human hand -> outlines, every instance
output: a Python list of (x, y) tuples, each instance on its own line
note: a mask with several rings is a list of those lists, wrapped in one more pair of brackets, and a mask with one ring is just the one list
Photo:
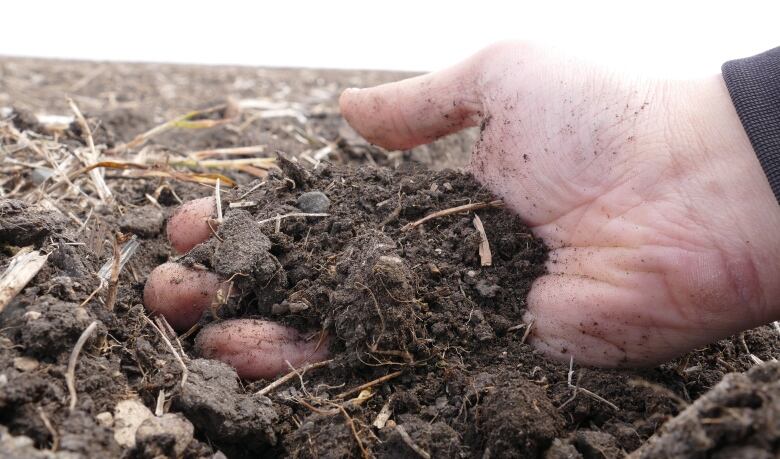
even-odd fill
[(547, 274), (536, 281), (529, 295), (527, 321), (533, 320), (532, 344), (551, 356), (599, 366), (656, 364), (730, 334), (780, 318), (780, 210), (733, 107), (720, 75), (689, 81), (646, 79), (623, 75), (528, 43), (500, 43), (484, 50), (460, 64), (443, 71), (369, 89), (345, 91), (340, 101), (343, 116), (367, 140), (389, 149), (407, 149), (470, 126), (482, 125), (482, 133), (473, 151), (471, 169), (476, 178), (505, 200), (551, 248)]

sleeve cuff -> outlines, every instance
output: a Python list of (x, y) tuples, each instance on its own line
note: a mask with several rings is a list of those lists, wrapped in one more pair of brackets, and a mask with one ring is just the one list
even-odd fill
[(751, 57), (726, 62), (722, 67), (723, 77), (738, 115), (770, 184), (775, 196), (780, 204), (780, 47)]

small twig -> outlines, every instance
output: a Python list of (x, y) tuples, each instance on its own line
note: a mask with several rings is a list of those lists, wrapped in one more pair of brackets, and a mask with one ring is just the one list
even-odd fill
[[(266, 395), (293, 378), (297, 375), (297, 371), (291, 371), (255, 393), (255, 395)], [(326, 366), (334, 360), (330, 359), (324, 361), (308, 364), (300, 368), (298, 371), (304, 373), (309, 370), (310, 370)]]
[(178, 347), (179, 352), (185, 361), (189, 360), (189, 359), (184, 350), (179, 337), (176, 333), (172, 328), (169, 323), (164, 316), (157, 316), (156, 320), (161, 329), (164, 329), (168, 333), (176, 340)]
[(112, 311), (117, 297), (118, 281), (120, 270), (121, 256), (118, 239), (116, 236), (113, 241), (112, 250), (113, 248), (113, 260), (110, 278), (108, 284), (108, 291), (105, 306), (108, 311)]
[(373, 301), (375, 309), (380, 321), (380, 332), (377, 339), (376, 337), (373, 344), (370, 348), (372, 352), (376, 352), (378, 346), (382, 339), (385, 332), (385, 323), (383, 315), (381, 309), (377, 300), (372, 290), (367, 286), (359, 282), (356, 282), (356, 286), (357, 285), (367, 290)]
[[(120, 252), (119, 271), (121, 271), (140, 245), (135, 234), (132, 238), (123, 245)], [(109, 280), (114, 266), (114, 258), (112, 255), (112, 258), (106, 261), (98, 272), (98, 276), (101, 278), (101, 282), (105, 282)]]
[(573, 389), (573, 396), (558, 408), (562, 408), (570, 402), (574, 400), (578, 392), (582, 392), (590, 397), (607, 405), (616, 411), (619, 411), (619, 409), (616, 405), (591, 391), (574, 384), (572, 382), (574, 373), (573, 366), (573, 355), (570, 359), (570, 363), (567, 380), (568, 386)]
[(266, 184), (266, 181), (261, 181), (261, 182), (251, 188), (246, 192), (239, 197), (238, 200), (242, 200), (250, 194), (258, 189), (262, 186)]
[(364, 459), (367, 459), (371, 457), (368, 452), (365, 448), (361, 440), (355, 427), (354, 421), (349, 415), (343, 406), (331, 402), (331, 404), (337, 407), (345, 418), (350, 428), (358, 446)]
[(285, 363), (295, 375), (297, 375), (300, 383), (302, 392), (310, 399), (312, 399), (313, 398), (310, 393), (306, 390), (305, 385), (303, 379), (303, 373), (305, 372), (300, 372), (294, 368), (294, 366), (288, 361), (290, 360), (285, 360)]
[(83, 308), (90, 300), (92, 300), (99, 291), (102, 290), (104, 283), (101, 281), (99, 284), (90, 294), (79, 306), (79, 308)]
[(99, 321), (95, 320), (87, 327), (78, 339), (71, 353), (68, 364), (65, 376), (66, 382), (70, 397), (69, 410), (73, 411), (77, 403), (78, 398), (75, 386), (75, 370), (80, 352), (89, 337), (97, 327)]
[(399, 370), (363, 384), (340, 394), (335, 397), (338, 399), (344, 399), (348, 396), (352, 394), (385, 382), (392, 379), (397, 377), (403, 373), (403, 370)]
[(168, 347), (171, 352), (174, 356), (182, 368), (182, 376), (181, 385), (183, 388), (187, 380), (189, 371), (181, 356), (178, 353), (166, 335), (153, 321), (149, 319), (146, 315), (142, 314), (142, 316), (146, 322), (150, 324), (159, 334)]
[(483, 225), (481, 220), (479, 216), (475, 213), (473, 221), (474, 226), (480, 235), (481, 239), (479, 248), (479, 252), (481, 263), (483, 267), (492, 265), (492, 255), (488, 239)]
[(502, 200), (494, 200), (494, 201), (474, 203), (464, 205), (446, 209), (434, 212), (416, 221), (406, 225), (401, 229), (404, 231), (414, 228), (430, 220), (441, 217), (463, 212), (467, 212), (490, 207), (495, 208), (503, 207), (504, 204)]
[(285, 218), (302, 217), (326, 217), (331, 214), (325, 213), (288, 213), (290, 214), (279, 215), (266, 219), (258, 221), (258, 224), (262, 224), (267, 223), (274, 221), (278, 222)]
[(399, 434), (406, 445), (422, 458), (425, 459), (430, 459), (431, 457), (429, 453), (425, 451), (416, 444), (414, 442), (402, 425), (398, 424), (395, 427), (395, 429)]
[(56, 452), (59, 446), (60, 439), (57, 430), (53, 426), (49, 418), (46, 414), (42, 407), (38, 407), (37, 409), (39, 416), (52, 437), (52, 446), (50, 450), (52, 452)]
[(533, 327), (535, 323), (535, 319), (532, 319), (528, 324), (526, 329), (521, 339), (521, 344), (524, 344), (530, 334)]

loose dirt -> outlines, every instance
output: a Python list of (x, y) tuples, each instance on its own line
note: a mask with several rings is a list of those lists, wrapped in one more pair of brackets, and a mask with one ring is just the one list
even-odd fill
[[(568, 385), (569, 364), (548, 361), (526, 343), (529, 324), (522, 323), (526, 295), (534, 279), (543, 273), (546, 250), (517, 217), (496, 204), (434, 218), (410, 228), (410, 224), (436, 212), (470, 204), (491, 203), (495, 198), (458, 167), (465, 165), (473, 131), (409, 152), (387, 152), (362, 142), (339, 118), (334, 103), (341, 88), (392, 80), (398, 74), (64, 63), (8, 59), (0, 62), (0, 106), (16, 107), (0, 118), (0, 153), (4, 159), (0, 208), (0, 272), (24, 246), (49, 255), (45, 265), (0, 314), (0, 452), (3, 457), (474, 457), (615, 458), (633, 452), (636, 457), (776, 457), (780, 448), (778, 423), (780, 364), (756, 362), (780, 356), (780, 335), (769, 325), (723, 340), (651, 370), (604, 370), (574, 367), (573, 382), (604, 398), (597, 399)], [(231, 367), (195, 353), (196, 332), (177, 337), (147, 315), (141, 303), (145, 278), (156, 265), (175, 258), (167, 243), (163, 224), (181, 201), (215, 194), (213, 186), (185, 181), (170, 174), (220, 173), (238, 186), (220, 188), (224, 219), (215, 236), (178, 260), (233, 279), (232, 295), (202, 317), (200, 325), (237, 317), (264, 318), (309, 331), (311, 340), (329, 332), (332, 362), (303, 372), (263, 395), (256, 393), (274, 381), (241, 381)], [(104, 178), (115, 200), (101, 203), (89, 173), (81, 173), (71, 153), (89, 151), (82, 130), (73, 123), (54, 129), (37, 114), (70, 115), (64, 96), (69, 93), (87, 116), (102, 159), (156, 165), (146, 171), (107, 169)], [(237, 115), (210, 129), (175, 129), (155, 137), (139, 148), (122, 150), (137, 135), (189, 111), (224, 103), (221, 115), (244, 101)], [(273, 158), (275, 168), (208, 167), (194, 151), (263, 145), (264, 152), (237, 156)], [(96, 273), (110, 262), (118, 232), (117, 249), (135, 239), (140, 245), (119, 272), (117, 282), (101, 281)], [(98, 326), (78, 356), (75, 374), (76, 404), (73, 410), (65, 376), (75, 343), (94, 320)], [(484, 241), (474, 217), (479, 216), (493, 261), (485, 267)], [(133, 399), (148, 409), (127, 410), (117, 406)], [(166, 161), (197, 157), (196, 164), (164, 165)], [(52, 169), (59, 164), (69, 174), (68, 181)], [(106, 303), (113, 288), (117, 298), (110, 310)], [(218, 152), (206, 159), (235, 159)], [(302, 211), (326, 216), (294, 216)]]

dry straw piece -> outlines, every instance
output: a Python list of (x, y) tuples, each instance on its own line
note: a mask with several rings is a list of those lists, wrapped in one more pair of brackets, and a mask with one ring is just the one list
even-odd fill
[(475, 214), (473, 221), (474, 226), (479, 233), (481, 238), (479, 249), (479, 253), (481, 262), (481, 266), (485, 267), (492, 265), (492, 255), (488, 239), (482, 222), (479, 216)]
[(37, 250), (33, 251), (31, 245), (20, 250), (11, 260), (9, 265), (0, 278), (0, 312), (2, 312), (7, 305), (27, 284), (40, 270), (44, 266), (49, 254), (42, 254)]

